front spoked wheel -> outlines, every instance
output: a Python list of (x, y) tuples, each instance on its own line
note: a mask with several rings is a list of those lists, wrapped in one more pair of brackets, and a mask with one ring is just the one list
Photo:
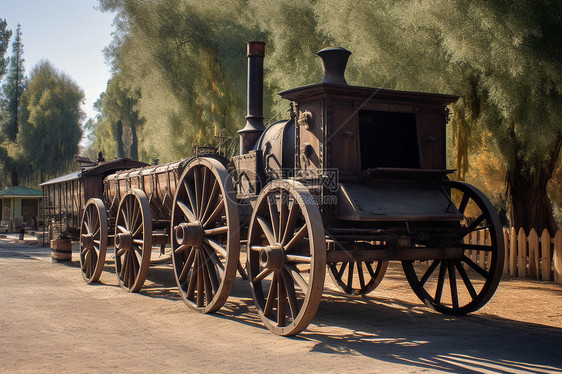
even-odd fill
[(479, 309), (486, 304), (493, 295), (498, 285), (502, 274), (505, 250), (501, 226), (496, 210), (484, 194), (474, 187), (466, 183), (451, 181), (449, 185), (451, 193), (451, 199), (462, 216), (459, 240), (455, 247), (463, 249), (461, 258), (426, 261), (402, 261), (403, 267), (408, 282), (420, 300), (433, 309), (445, 314), (465, 314)]
[(315, 315), (322, 296), (326, 266), (326, 243), (321, 216), (313, 197), (303, 184), (291, 180), (276, 180), (264, 188), (258, 198), (250, 221), (248, 241), (248, 272), (254, 301), (260, 316), (267, 328), (279, 335), (293, 335), (300, 332), (309, 325)]
[(239, 261), (240, 233), (238, 210), (234, 189), (230, 177), (222, 164), (215, 159), (199, 158), (191, 162), (182, 175), (174, 199), (171, 226), (172, 234), (172, 259), (175, 277), (182, 300), (191, 308), (199, 312), (210, 313), (217, 311), (227, 300), (234, 282)]

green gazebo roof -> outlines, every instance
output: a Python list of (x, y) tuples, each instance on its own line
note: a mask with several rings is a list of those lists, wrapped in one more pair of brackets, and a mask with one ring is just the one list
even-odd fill
[(5, 197), (42, 197), (42, 191), (30, 188), (23, 186), (13, 186), (1, 191), (0, 192), (0, 198)]

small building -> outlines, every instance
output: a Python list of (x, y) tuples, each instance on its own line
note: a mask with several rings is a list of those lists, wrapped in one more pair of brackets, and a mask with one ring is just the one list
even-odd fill
[(15, 231), (25, 226), (36, 229), (38, 220), (40, 216), (40, 202), (42, 198), (42, 191), (22, 186), (13, 186), (1, 191), (0, 192), (0, 231)]

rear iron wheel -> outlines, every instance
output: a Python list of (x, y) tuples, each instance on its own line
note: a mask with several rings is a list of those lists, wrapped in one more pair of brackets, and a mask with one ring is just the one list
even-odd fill
[(262, 320), (266, 327), (276, 334), (285, 336), (297, 334), (307, 327), (314, 317), (320, 302), (323, 290), (326, 267), (326, 241), (321, 216), (314, 198), (305, 186), (298, 182), (290, 180), (276, 180), (265, 187), (259, 195), (250, 221), (248, 241), (248, 274), (255, 304)]
[(148, 271), (152, 249), (152, 224), (149, 204), (146, 195), (142, 190), (136, 189), (130, 189), (122, 198), (118, 209), (115, 230), (115, 260), (116, 272), (119, 284), (122, 288), (130, 292), (138, 292), (143, 285)]
[(238, 210), (233, 184), (224, 166), (216, 159), (198, 158), (191, 162), (181, 176), (174, 199), (171, 226), (172, 259), (175, 277), (182, 300), (192, 309), (205, 313), (215, 312), (225, 303), (231, 291), (234, 282), (239, 261), (240, 240), (239, 236), (240, 232)]
[(80, 265), (83, 279), (88, 283), (93, 283), (98, 281), (104, 267), (107, 249), (108, 231), (108, 225), (106, 209), (103, 203), (100, 199), (93, 198), (88, 201), (84, 209), (81, 226), (80, 237)]
[(450, 259), (426, 261), (403, 261), (402, 265), (407, 279), (416, 295), (429, 307), (444, 314), (460, 315), (475, 311), (485, 305), (493, 295), (499, 283), (502, 274), (505, 252), (501, 225), (496, 210), (484, 194), (474, 187), (466, 183), (451, 181), (449, 184), (452, 200), (458, 210), (464, 217), (461, 221), (461, 233), (455, 246), (463, 249), (462, 257), (455, 259)]

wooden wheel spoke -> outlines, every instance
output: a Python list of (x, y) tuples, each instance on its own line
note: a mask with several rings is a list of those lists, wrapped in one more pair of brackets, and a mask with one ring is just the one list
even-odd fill
[(271, 226), (273, 232), (274, 238), (274, 243), (277, 243), (280, 239), (280, 235), (279, 231), (280, 227), (279, 212), (278, 212), (276, 199), (274, 195), (268, 195), (267, 198), (267, 203), (268, 207)]
[(203, 247), (207, 255), (212, 262), (214, 266), (218, 271), (220, 275), (220, 278), (224, 278), (225, 270), (224, 266), (218, 257), (216, 252), (209, 246), (204, 244)]
[[(209, 271), (209, 265), (207, 260), (203, 254), (202, 257), (202, 265), (201, 263), (202, 269), (201, 269), (205, 300), (207, 305), (212, 301), (213, 297), (213, 289), (211, 283), (211, 274)], [(215, 273), (213, 270), (213, 274), (215, 275)]]
[(428, 268), (419, 282), (420, 286), (423, 287), (441, 261), (439, 260), (434, 260), (430, 266)]
[(222, 245), (212, 239), (206, 238), (204, 240), (204, 243), (208, 244), (212, 249), (224, 258), (227, 258), (227, 253), (226, 249), (222, 247)]
[(298, 269), (295, 265), (289, 264), (285, 264), (285, 268), (289, 274), (297, 284), (301, 290), (304, 294), (308, 294), (309, 286), (305, 279), (303, 278)]
[(133, 239), (134, 238), (138, 236), (142, 231), (143, 230), (143, 226), (142, 221), (141, 223), (135, 230), (132, 234)]
[(87, 233), (91, 233), (90, 229), (91, 225), (91, 210), (93, 209), (87, 209), (85, 215), (85, 225), (84, 225), (86, 229)]
[(128, 232), (127, 228), (121, 225), (117, 225), (117, 229), (123, 233)]
[(289, 210), (288, 203), (289, 196), (287, 192), (283, 190), (280, 195), (279, 202), (279, 209), (278, 207), (279, 214), (279, 218), (278, 239), (281, 244), (285, 236), (284, 234), (288, 221)]
[(183, 265), (182, 270), (178, 278), (180, 282), (181, 283), (185, 282), (186, 279), (193, 264), (195, 257), (196, 250), (192, 249), (189, 254), (184, 264)]
[(116, 257), (119, 257), (123, 255), (127, 252), (127, 249), (126, 248), (122, 248), (118, 250), (116, 254)]
[(189, 248), (191, 248), (191, 246), (187, 245), (181, 245), (173, 251), (175, 252), (173, 253), (177, 254), (181, 253), (188, 249)]
[(139, 260), (136, 255), (132, 256), (129, 257), (131, 257), (131, 261), (133, 265), (133, 272), (136, 279), (136, 275), (139, 273), (140, 265)]
[(313, 259), (309, 256), (296, 255), (286, 254), (285, 257), (286, 262), (297, 263), (310, 264), (312, 260)]
[(253, 283), (257, 283), (260, 282), (273, 272), (273, 269), (265, 268), (252, 280)]
[(470, 198), (469, 194), (466, 191), (463, 195), (463, 196), (459, 205), (458, 209), (461, 214), (464, 214), (464, 212), (466, 208)]
[(474, 299), (478, 296), (467, 274), (465, 269), (460, 261), (455, 261), (455, 265), (465, 285), (465, 286), (469, 293), (473, 300)]
[[(127, 274), (128, 262), (126, 261), (127, 259), (127, 252), (125, 252), (124, 256), (122, 256), (123, 258), (118, 260), (121, 262), (121, 270), (119, 274), (119, 277), (123, 280), (125, 277), (126, 272)], [(117, 259), (116, 260), (117, 262)]]
[(467, 229), (468, 232), (471, 232), (475, 230), (486, 218), (485, 214), (483, 212), (475, 221), (471, 223), (471, 224)]
[(282, 239), (281, 244), (285, 245), (294, 233), (298, 216), (300, 212), (300, 207), (297, 203), (293, 203), (289, 211), (287, 220)]
[(195, 167), (193, 173), (194, 180), (195, 196), (195, 206), (193, 206), (195, 215), (198, 219), (200, 219), (200, 215), (201, 193), (201, 183), (200, 181), (201, 177), (200, 173), (200, 169), (199, 167)]
[(207, 201), (208, 185), (207, 187), (208, 179), (207, 175), (209, 170), (205, 167), (201, 167), (202, 171), (203, 177), (202, 175), (201, 190), (201, 198), (200, 202), (199, 211), (200, 214), (199, 219), (200, 221), (204, 221), (204, 217), (203, 216), (205, 209), (203, 209), (204, 205), (209, 201)]
[(197, 269), (197, 297), (196, 299), (197, 307), (203, 307), (204, 305), (204, 266), (202, 256), (202, 254), (200, 250), (198, 250), (198, 255), (196, 263)]
[(336, 278), (339, 279), (341, 279), (345, 270), (347, 267), (349, 263), (350, 262), (343, 262), (340, 268), (336, 274)]
[(225, 208), (225, 204), (224, 197), (223, 197), (218, 204), (207, 220), (203, 223), (203, 228), (207, 228), (210, 224), (214, 223), (221, 215)]
[(285, 247), (285, 251), (289, 252), (295, 249), (295, 248), (304, 238), (308, 232), (307, 224), (305, 223), (294, 236), (286, 245)]
[(292, 319), (294, 320), (297, 316), (299, 312), (299, 307), (298, 305), (296, 292), (294, 286), (294, 282), (287, 270), (283, 269), (282, 272), (283, 283), (284, 283)]
[[(362, 289), (364, 289), (366, 285), (365, 282), (363, 270), (362, 266), (362, 262), (357, 262), (357, 271), (359, 279), (360, 287)], [(364, 265), (368, 268), (369, 266), (368, 264)]]
[(101, 244), (101, 240), (97, 239), (95, 239), (94, 238), (93, 243), (99, 246)]
[(277, 276), (278, 281), (277, 282), (278, 289), (277, 293), (278, 295), (277, 299), (278, 303), (277, 308), (277, 322), (278, 327), (284, 327), (286, 324), (286, 320), (287, 298), (287, 294), (284, 282), (283, 283), (283, 278), (280, 273)]
[(80, 255), (81, 254), (83, 256), (85, 256), (90, 249), (89, 247), (85, 246), (81, 249)]
[(270, 285), (270, 286), (266, 300), (266, 302), (263, 310), (264, 316), (269, 318), (272, 314), (274, 305), (275, 305), (275, 301), (277, 297), (277, 276), (274, 275), (274, 276)]
[(454, 307), (456, 310), (459, 306), (458, 295), (456, 279), (455, 267), (453, 262), (449, 260), (447, 263), (448, 270), (449, 276), (450, 289), (453, 309)]
[(143, 245), (144, 244), (144, 240), (140, 239), (133, 239), (133, 241), (132, 239), (133, 243), (140, 245)]
[(443, 262), (441, 262), (438, 280), (437, 287), (436, 286), (435, 301), (440, 304), (444, 284), (446, 269), (446, 264)]
[[(197, 221), (195, 217), (197, 213), (196, 210), (196, 204), (195, 195), (193, 191), (185, 179), (183, 181), (183, 186), (186, 191), (186, 194), (188, 198), (191, 209), (190, 209), (184, 204), (185, 208), (186, 207), (190, 214), (190, 216), (189, 217), (185, 211), (184, 212), (184, 213), (192, 223), (193, 222)], [(182, 211), (184, 210), (182, 207)]]
[(181, 201), (177, 199), (176, 203), (177, 205), (181, 210), (189, 222), (196, 222), (197, 220), (194, 213), (190, 210), (188, 206)]
[(351, 294), (353, 279), (354, 266), (355, 264), (354, 262), (350, 262), (349, 265), (348, 275), (347, 284), (347, 288), (346, 292)]
[(275, 239), (275, 235), (271, 227), (267, 221), (261, 217), (256, 215), (256, 219), (260, 226), (268, 241), (270, 245), (272, 245), (276, 243)]
[(472, 250), (485, 251), (489, 252), (494, 250), (494, 247), (490, 245), (480, 245), (472, 244), (458, 243), (458, 247), (465, 249)]
[(220, 226), (222, 227), (217, 227), (212, 229), (208, 229), (204, 230), (205, 235), (207, 236), (211, 236), (218, 235), (228, 232), (228, 226)]
[(214, 206), (215, 206), (217, 198), (218, 198), (220, 190), (219, 184), (215, 178), (214, 180), (212, 190), (210, 194), (208, 199), (205, 201), (208, 201), (204, 210), (201, 217), (201, 221), (203, 222), (206, 220), (209, 213), (209, 209)]
[[(216, 256), (215, 252), (206, 252), (208, 257), (205, 258), (206, 273), (208, 278), (210, 282), (210, 286), (212, 287), (212, 294), (217, 292), (220, 283), (219, 279), (224, 277), (224, 269), (222, 265)], [(217, 268), (219, 269), (219, 273), (222, 269), (222, 274), (218, 278), (217, 273)], [(212, 297), (208, 298), (208, 303), (212, 301)]]
[(463, 261), (466, 263), (477, 272), (485, 278), (488, 279), (489, 275), (490, 275), (489, 272), (484, 269), (475, 263), (469, 258), (465, 255), (462, 257), (462, 261)]
[(199, 269), (198, 268), (198, 259), (199, 257), (197, 249), (194, 248), (193, 251), (195, 254), (193, 263), (191, 269), (191, 275), (189, 281), (188, 288), (186, 294), (186, 298), (190, 300), (193, 300), (195, 293), (195, 289), (197, 281)]

